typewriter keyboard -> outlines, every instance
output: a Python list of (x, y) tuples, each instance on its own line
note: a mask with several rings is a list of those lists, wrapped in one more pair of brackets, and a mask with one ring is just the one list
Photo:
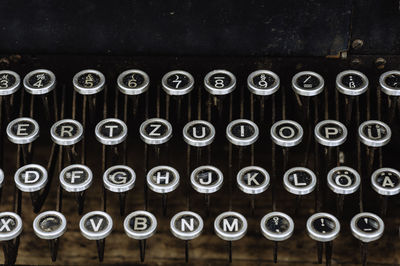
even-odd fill
[(185, 57), (63, 56), (15, 56), (3, 56), (0, 60), (0, 175), (1, 191), (0, 214), (0, 242), (3, 247), (2, 263), (11, 264), (49, 264), (142, 263), (172, 265), (188, 263), (203, 265), (231, 263), (241, 265), (268, 264), (364, 264), (379, 261), (385, 265), (400, 263), (399, 250), (400, 167), (397, 151), (400, 145), (400, 58), (368, 56), (341, 58), (265, 58)]

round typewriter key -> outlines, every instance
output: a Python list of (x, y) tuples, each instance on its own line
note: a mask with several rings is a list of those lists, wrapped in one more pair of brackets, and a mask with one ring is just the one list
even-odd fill
[(371, 177), (371, 181), (373, 189), (378, 193), (385, 196), (389, 196), (396, 195), (400, 193), (400, 172), (394, 169), (390, 168), (380, 168), (373, 173)]
[(352, 70), (348, 70), (342, 72), (337, 75), (336, 80), (336, 90), (345, 96), (345, 124), (350, 125), (352, 118), (353, 104), (355, 97), (360, 96), (368, 90), (369, 82), (367, 77), (362, 73), (358, 71)]
[(167, 166), (158, 166), (153, 168), (148, 172), (147, 177), (147, 183), (150, 189), (155, 192), (160, 193), (168, 193), (173, 191), (178, 187), (179, 183), (179, 178), (180, 178), (179, 174), (174, 168)]
[(8, 70), (1, 70), (0, 73), (0, 96), (4, 96), (13, 94), (14, 93), (19, 90), (20, 86), (20, 76), (15, 72)]
[(100, 72), (96, 70), (90, 69), (86, 69), (88, 70), (83, 70), (77, 73), (73, 78), (73, 86), (76, 92), (77, 91), (79, 94), (84, 95), (91, 95), (96, 94), (104, 89), (105, 85), (105, 76)]
[(368, 243), (377, 240), (381, 238), (384, 232), (384, 223), (382, 219), (378, 216), (372, 213), (364, 212), (358, 214), (353, 217), (350, 223), (350, 226), (353, 236), (359, 240), (360, 240), (362, 250), (361, 255), (362, 264), (366, 266), (367, 260), (367, 255)]
[(391, 137), (391, 131), (390, 127), (386, 124), (380, 121), (374, 120), (370, 120), (364, 122), (360, 125), (358, 130), (360, 141), (366, 145), (372, 147), (381, 147), (385, 145), (390, 141)]
[(87, 166), (78, 164), (74, 164), (66, 167), (62, 170), (59, 176), (61, 185), (66, 191), (71, 192), (81, 192), (87, 189), (91, 186), (92, 182), (93, 176), (92, 172)]
[(380, 202), (380, 210), (381, 216), (385, 216), (387, 211), (387, 203), (388, 199), (387, 196), (391, 196), (396, 195), (400, 193), (400, 172), (394, 169), (390, 168), (381, 168), (372, 173), (371, 180), (372, 187), (375, 191), (381, 195)]
[(336, 78), (336, 87), (339, 92), (345, 95), (350, 96), (357, 96), (362, 94), (366, 92), (368, 88), (369, 84), (368, 78), (362, 73), (358, 71), (352, 70), (347, 70), (338, 74)]
[(101, 143), (104, 145), (115, 145), (119, 144), (125, 140), (126, 139), (128, 130), (126, 124), (122, 121), (118, 119), (114, 118), (109, 118), (103, 120), (98, 123), (95, 129), (96, 139)]
[(265, 215), (262, 219), (260, 223), (261, 231), (264, 237), (270, 240), (274, 241), (274, 250), (273, 255), (275, 264), (277, 261), (278, 241), (283, 241), (288, 239), (292, 236), (294, 229), (294, 223), (291, 217), (281, 212), (272, 212)]
[(75, 120), (69, 119), (65, 119), (63, 120), (58, 121), (51, 127), (50, 134), (51, 132), (51, 137), (54, 142), (59, 145), (67, 146), (69, 145), (73, 145), (79, 142), (83, 137), (83, 128), (82, 124)]
[(19, 237), (23, 229), (22, 220), (18, 214), (11, 212), (0, 212), (0, 241), (5, 242), (3, 245), (4, 253), (5, 265), (14, 265), (17, 257), (19, 244)]
[(0, 241), (7, 241), (12, 240), (18, 237), (21, 233), (23, 228), (22, 221), (22, 220), (18, 214), (11, 212), (1, 212), (0, 215)]
[(343, 124), (338, 121), (334, 120), (326, 120), (319, 122), (316, 126), (314, 132), (316, 141), (322, 145), (330, 147), (338, 146), (342, 144), (346, 141), (347, 137), (347, 129)]
[(350, 225), (352, 232), (353, 236), (361, 241), (366, 243), (374, 241), (379, 239), (383, 235), (384, 229), (384, 223), (382, 219), (378, 216), (372, 213), (364, 212), (358, 214), (352, 218)]
[(310, 217), (307, 221), (307, 232), (311, 238), (317, 241), (324, 242), (328, 242), (334, 240), (338, 235), (340, 231), (340, 224), (337, 218), (330, 214), (326, 213), (316, 213)]
[(71, 192), (75, 193), (76, 200), (78, 204), (78, 213), (83, 214), (85, 191), (92, 185), (93, 176), (92, 172), (87, 166), (79, 164), (74, 164), (64, 168), (61, 172), (59, 176), (61, 188), (62, 186), (67, 192)]
[(295, 167), (286, 171), (283, 178), (284, 188), (289, 192), (296, 195), (305, 195), (313, 192), (316, 186), (317, 180), (316, 175), (310, 169), (303, 167)]
[(301, 201), (301, 196), (309, 194), (314, 191), (316, 187), (317, 181), (316, 175), (310, 169), (303, 167), (295, 167), (288, 170), (284, 173), (283, 182), (285, 189), (292, 194), (296, 195), (296, 202), (294, 210), (294, 214), (296, 215), (300, 209)]
[(248, 194), (259, 194), (267, 190), (270, 184), (270, 177), (267, 171), (260, 167), (254, 166), (250, 166), (242, 169), (238, 172), (237, 177), (237, 182), (239, 189)]
[(39, 126), (37, 122), (31, 118), (27, 118), (23, 117), (25, 118), (18, 118), (10, 122), (7, 127), (7, 135), (9, 140), (15, 144), (27, 144), (32, 142), (38, 138), (39, 136)]
[(173, 235), (178, 238), (184, 240), (191, 240), (197, 238), (201, 233), (203, 229), (203, 221), (199, 214), (189, 211), (182, 211), (173, 216), (170, 222), (170, 228)]
[(86, 214), (81, 218), (79, 226), (82, 234), (84, 237), (90, 240), (100, 240), (105, 238), (112, 232), (113, 222), (111, 216), (104, 212), (100, 211), (93, 211)]
[(260, 167), (254, 166), (250, 166), (242, 169), (238, 172), (237, 177), (237, 184), (240, 190), (246, 193), (251, 195), (251, 199), (250, 202), (252, 214), (254, 214), (255, 208), (255, 200), (254, 195), (259, 194), (267, 190), (270, 184), (270, 177), (267, 171)]
[(53, 240), (58, 238), (62, 236), (65, 232), (67, 228), (67, 224), (65, 216), (61, 213), (56, 211), (47, 211), (39, 214), (34, 220), (33, 225), (34, 232), (39, 238), (47, 240)]
[(388, 96), (387, 107), (388, 112), (387, 117), (388, 115), (387, 121), (392, 122), (394, 118), (396, 115), (396, 111), (398, 107), (399, 103), (400, 89), (400, 71), (395, 70), (393, 71), (388, 71), (382, 74), (379, 79), (379, 84), (381, 91), (385, 93)]
[(157, 221), (155, 216), (149, 212), (145, 211), (136, 211), (131, 213), (125, 218), (124, 223), (124, 229), (126, 234), (131, 238), (139, 240), (144, 240), (151, 237), (156, 231), (157, 225)]
[(166, 193), (174, 191), (178, 186), (180, 181), (180, 177), (178, 172), (174, 168), (167, 166), (158, 166), (151, 169), (148, 173), (146, 178), (147, 180), (147, 186), (154, 192), (162, 194), (162, 198), (163, 214), (166, 215), (167, 205), (167, 197)]
[(214, 224), (214, 229), (218, 237), (224, 240), (228, 241), (228, 246), (229, 262), (232, 262), (232, 241), (240, 240), (246, 234), (248, 225), (245, 217), (239, 213), (231, 211), (229, 211), (221, 214), (215, 219)]
[(177, 96), (179, 96), (187, 94), (193, 89), (194, 85), (194, 80), (193, 76), (189, 73), (185, 71), (179, 70), (175, 70), (167, 73), (163, 76), (162, 81), (162, 87), (165, 92), (170, 95)]
[(195, 169), (191, 174), (190, 180), (192, 186), (197, 192), (205, 194), (206, 210), (207, 215), (209, 214), (210, 202), (210, 194), (219, 191), (223, 184), (223, 175), (221, 171), (217, 168), (212, 166), (207, 165), (205, 166), (201, 166)]
[(120, 193), (126, 192), (130, 190), (134, 187), (136, 179), (136, 175), (134, 171), (130, 167), (123, 165), (116, 165), (116, 166), (109, 167), (103, 175), (103, 179), (104, 187), (110, 191)]
[(395, 70), (393, 71), (388, 71), (382, 74), (379, 79), (379, 84), (381, 88), (382, 91), (386, 94), (390, 96), (400, 96), (400, 71)]
[(104, 239), (111, 233), (113, 227), (113, 223), (112, 219), (110, 215), (104, 212), (100, 211), (93, 211), (84, 215), (81, 219), (79, 224), (80, 230), (83, 236), (88, 239), (97, 241), (97, 248), (99, 260), (100, 262), (103, 261), (104, 253), (105, 243)]
[(53, 90), (55, 88), (56, 84), (56, 78), (53, 72), (50, 71), (45, 69), (39, 69), (30, 72), (24, 77), (23, 84), (26, 91), (31, 94), (36, 95), (41, 95), (46, 94)]
[(166, 143), (172, 136), (172, 125), (166, 120), (159, 118), (153, 118), (147, 120), (141, 124), (140, 129), (140, 136), (143, 141), (147, 144), (153, 145), (157, 145)]
[(67, 224), (65, 216), (61, 213), (56, 211), (47, 211), (38, 215), (35, 219), (33, 223), (33, 228), (35, 233), (39, 238), (44, 239), (49, 241), (50, 250), (52, 261), (56, 261), (59, 243), (59, 239), (58, 238), (62, 236), (65, 232), (67, 228)]
[(46, 186), (48, 179), (47, 172), (45, 168), (39, 165), (35, 164), (30, 164), (22, 167), (17, 170), (14, 176), (14, 180), (16, 185), (18, 189), (24, 192), (36, 192), (42, 189)]
[(301, 126), (297, 122), (289, 120), (282, 120), (273, 124), (270, 131), (271, 137), (274, 143), (280, 146), (285, 147), (290, 147), (298, 145), (302, 141), (303, 135), (303, 130)]
[(264, 216), (261, 221), (260, 225), (263, 236), (270, 240), (275, 241), (283, 241), (288, 239), (292, 236), (294, 229), (294, 223), (291, 217), (281, 212), (271, 212)]
[(35, 213), (39, 212), (44, 202), (41, 198), (39, 191), (46, 187), (48, 181), (48, 177), (47, 170), (43, 167), (39, 165), (35, 164), (30, 164), (22, 167), (17, 170), (14, 176), (14, 181), (18, 189), (23, 192), (29, 192), (31, 198), (33, 209)]
[(328, 186), (333, 192), (337, 194), (337, 215), (341, 218), (343, 211), (343, 207), (345, 195), (351, 194), (355, 192), (359, 189), (361, 183), (361, 179), (359, 173), (355, 170), (349, 167), (344, 166), (340, 166), (332, 169), (328, 172), (327, 176), (327, 180)]
[(146, 211), (136, 211), (131, 213), (125, 218), (124, 223), (124, 229), (127, 236), (134, 239), (139, 240), (140, 256), (141, 262), (143, 262), (145, 257), (146, 240), (156, 233), (157, 226), (157, 222), (156, 217), (152, 214)]
[(367, 161), (367, 168), (366, 172), (368, 176), (371, 175), (374, 163), (375, 151), (377, 147), (382, 147), (389, 143), (391, 139), (391, 135), (392, 135), (390, 127), (386, 124), (380, 121), (374, 120), (364, 121), (359, 127), (358, 130), (359, 138), (362, 143), (366, 145)]
[(321, 93), (324, 89), (324, 80), (322, 76), (314, 72), (310, 71), (304, 71), (296, 74), (292, 79), (292, 88), (295, 92), (297, 94), (303, 96), (315, 96)]
[(190, 179), (192, 187), (198, 192), (201, 193), (210, 194), (218, 191), (222, 187), (223, 183), (223, 175), (221, 171), (217, 168), (212, 166), (201, 166), (192, 171)]
[(184, 128), (183, 129), (183, 133), (184, 141), (188, 144), (192, 146), (199, 147), (203, 147), (211, 144), (213, 141), (215, 137), (215, 130), (214, 126), (210, 123), (206, 121), (202, 120), (195, 120), (186, 124)]
[(226, 95), (230, 93), (235, 90), (236, 86), (236, 77), (230, 72), (226, 70), (213, 70), (206, 75), (204, 79), (204, 85), (206, 90), (212, 95), (220, 96), (222, 95)]
[(200, 215), (190, 211), (182, 211), (173, 216), (170, 222), (170, 228), (173, 235), (178, 238), (185, 241), (185, 261), (188, 262), (189, 258), (188, 241), (197, 238), (201, 233), (203, 229), (203, 220)]
[(252, 144), (256, 142), (258, 138), (259, 134), (259, 130), (257, 125), (253, 122), (249, 120), (243, 119), (239, 119), (233, 121), (229, 123), (226, 129), (226, 136), (227, 138), (232, 144), (240, 146), (247, 146)]
[(357, 191), (361, 183), (361, 179), (357, 171), (349, 167), (344, 166), (336, 167), (329, 171), (327, 178), (329, 188), (334, 192), (338, 194), (351, 194)]
[(250, 92), (251, 92), (256, 95), (264, 96), (268, 96), (274, 94), (279, 89), (280, 85), (280, 80), (278, 75), (271, 71), (267, 70), (260, 70), (252, 72), (248, 77), (247, 80), (247, 86)]
[(317, 213), (308, 218), (306, 226), (308, 234), (312, 239), (317, 241), (318, 253), (318, 263), (322, 263), (322, 258), (323, 242), (325, 245), (326, 259), (327, 265), (330, 265), (332, 254), (332, 242), (338, 235), (340, 231), (340, 224), (337, 218), (330, 214), (326, 213)]
[(103, 177), (103, 183), (105, 188), (110, 191), (118, 193), (119, 197), (120, 205), (120, 213), (122, 217), (125, 213), (126, 193), (130, 190), (135, 186), (136, 176), (135, 172), (130, 167), (122, 165), (117, 165), (109, 168), (104, 172)]
[(120, 92), (127, 95), (139, 95), (147, 91), (149, 87), (149, 76), (144, 72), (140, 70), (136, 69), (131, 69), (123, 72), (118, 76), (117, 82), (117, 86)]

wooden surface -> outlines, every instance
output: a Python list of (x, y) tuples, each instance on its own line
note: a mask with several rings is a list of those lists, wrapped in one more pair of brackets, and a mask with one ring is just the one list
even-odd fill
[[(273, 210), (273, 200), (278, 211), (282, 211), (292, 216), (295, 222), (295, 233), (290, 239), (279, 244), (278, 265), (308, 265), (317, 264), (316, 243), (306, 235), (305, 225), (307, 218), (315, 212), (316, 192), (320, 210), (336, 214), (335, 195), (326, 186), (303, 198), (299, 213), (294, 215), (295, 198), (282, 188), (282, 173), (281, 152), (277, 149), (276, 173), (272, 173), (272, 146), (268, 133), (271, 124), (273, 100), (277, 109), (275, 120), (282, 119), (282, 109), (286, 109), (288, 118), (300, 121), (301, 116), (294, 107), (295, 102), (289, 85), (291, 76), (299, 70), (316, 70), (326, 77), (330, 115), (335, 115), (334, 94), (334, 77), (339, 70), (354, 67), (349, 60), (306, 59), (301, 58), (285, 61), (279, 58), (269, 59), (217, 59), (210, 61), (203, 59), (183, 59), (165, 58), (148, 60), (141, 58), (75, 58), (23, 57), (16, 62), (2, 65), (2, 68), (16, 69), (22, 76), (29, 70), (40, 67), (53, 69), (60, 81), (58, 87), (71, 92), (70, 75), (88, 66), (102, 70), (113, 85), (120, 70), (130, 67), (142, 67), (155, 79), (151, 89), (151, 96), (155, 96), (160, 78), (167, 70), (189, 66), (188, 70), (196, 74), (197, 86), (195, 92), (201, 87), (201, 76), (209, 70), (219, 67), (228, 68), (238, 76), (238, 89), (234, 95), (232, 119), (240, 117), (240, 90), (244, 92), (246, 104), (250, 101), (247, 89), (243, 89), (246, 75), (255, 69), (263, 67), (272, 69), (281, 76), (282, 87), (275, 100), (271, 99), (266, 102), (266, 121), (259, 121), (258, 110), (255, 121), (260, 128), (260, 138), (255, 147), (255, 164), (266, 168), (273, 177), (272, 185), (266, 192), (256, 196), (256, 208), (254, 216), (250, 210), (250, 198), (233, 185), (238, 168), (248, 165), (249, 151), (244, 151), (246, 161), (239, 163), (235, 154), (232, 169), (228, 169), (228, 146), (224, 134), (226, 125), (229, 121), (229, 108), (220, 122), (213, 122), (218, 133), (217, 138), (212, 147), (212, 164), (221, 169), (226, 177), (222, 190), (211, 196), (211, 214), (207, 217), (205, 212), (204, 197), (188, 186), (189, 178), (186, 167), (186, 146), (182, 140), (181, 131), (184, 123), (174, 124), (174, 137), (168, 147), (161, 148), (161, 158), (159, 163), (154, 162), (154, 151), (151, 150), (149, 168), (159, 164), (167, 164), (176, 168), (181, 175), (181, 183), (178, 189), (168, 195), (168, 212), (166, 216), (162, 215), (161, 196), (149, 191), (149, 210), (157, 217), (158, 223), (157, 233), (147, 241), (146, 258), (145, 263), (151, 265), (184, 265), (184, 242), (177, 239), (169, 232), (169, 219), (178, 212), (189, 208), (203, 216), (205, 226), (203, 235), (190, 242), (190, 265), (227, 265), (227, 244), (216, 236), (213, 229), (213, 221), (218, 214), (228, 210), (231, 201), (232, 210), (240, 212), (248, 219), (249, 227), (245, 238), (233, 243), (233, 265), (271, 265), (273, 244), (261, 235), (259, 225), (262, 216)], [(79, 232), (79, 217), (73, 195), (65, 192), (62, 211), (68, 220), (68, 229), (61, 239), (57, 262), (51, 263), (47, 243), (33, 234), (32, 222), (36, 215), (32, 210), (30, 196), (23, 192), (22, 208), (23, 230), (17, 264), (52, 264), (65, 265), (69, 264), (90, 265), (98, 263), (95, 242), (85, 239)], [(109, 191), (107, 196), (107, 212), (112, 216), (114, 223), (113, 233), (106, 239), (106, 250), (103, 264), (139, 264), (138, 242), (126, 236), (123, 230), (123, 217), (119, 216), (118, 197)], [(370, 243), (368, 255), (370, 265), (389, 265), (400, 264), (399, 217), (399, 197), (390, 198), (383, 239)], [(136, 171), (137, 179), (135, 188), (127, 194), (127, 213), (144, 208), (144, 182), (145, 178), (144, 145), (138, 136), (138, 128), (144, 117), (140, 114), (135, 118), (129, 117), (128, 165)], [(359, 193), (346, 197), (344, 215), (340, 220), (342, 227), (339, 237), (334, 241), (332, 265), (353, 265), (360, 262), (360, 243), (351, 235), (349, 225), (351, 218), (359, 212)], [(102, 208), (101, 146), (95, 141), (93, 129), (87, 129), (85, 136), (88, 140), (88, 166), (94, 171), (94, 182), (87, 194), (84, 213)], [(6, 140), (4, 170), (6, 174), (0, 211), (12, 210), (14, 188), (13, 179), (15, 168), (16, 146)], [(365, 57), (362, 64), (356, 67), (366, 72), (371, 80), (370, 96), (362, 99), (362, 118), (367, 117), (366, 100), (372, 103), (369, 110), (371, 118), (378, 118), (378, 111), (375, 104), (378, 100), (376, 85), (378, 74), (384, 70), (375, 69), (373, 57)], [(50, 123), (40, 118), (41, 136), (36, 142), (33, 162), (46, 166), (51, 146), (49, 135)], [(399, 122), (392, 123), (393, 139), (390, 145), (382, 150), (384, 166), (396, 168), (398, 157), (396, 153), (400, 141)], [(362, 181), (366, 184), (363, 191), (364, 210), (379, 213), (379, 197), (371, 188), (363, 166)], [(356, 153), (357, 140), (355, 126), (349, 129), (350, 136), (344, 147), (346, 165), (357, 168)], [(316, 145), (312, 139), (311, 143), (305, 142), (290, 152), (289, 166), (302, 166), (307, 145)], [(59, 169), (54, 174), (51, 190), (41, 211), (56, 209)], [(320, 181), (324, 176), (324, 166), (314, 167), (315, 154), (311, 148), (307, 166), (316, 171)], [(156, 101), (151, 101), (149, 117), (156, 116)], [(397, 68), (399, 61), (396, 57), (385, 69)], [(326, 103), (321, 96), (320, 107), (322, 115)], [(249, 118), (249, 105), (245, 104), (244, 117)], [(192, 152), (190, 170), (197, 166)], [(283, 90), (287, 97), (286, 106), (282, 107)], [(71, 105), (70, 96), (65, 99), (68, 111)], [(161, 117), (165, 116), (163, 100), (161, 102)], [(176, 113), (173, 109), (170, 114), (172, 120), (176, 119)], [(112, 103), (110, 103), (108, 117), (112, 116)], [(193, 120), (197, 114), (194, 108), (191, 112)], [(97, 114), (96, 121), (103, 119), (101, 114)], [(36, 117), (42, 113), (39, 105)], [(309, 128), (305, 126), (305, 135), (309, 134)], [(109, 91), (114, 92), (114, 87), (109, 85)], [(229, 186), (235, 187), (230, 195)], [(192, 93), (192, 99), (197, 98), (196, 94)], [(109, 103), (114, 96), (110, 94)], [(194, 107), (198, 101), (193, 100)], [(202, 164), (207, 163), (203, 157)]]

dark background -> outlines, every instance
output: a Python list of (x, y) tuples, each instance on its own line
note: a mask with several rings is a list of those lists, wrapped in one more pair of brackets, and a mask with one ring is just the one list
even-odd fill
[(318, 56), (337, 55), (344, 51), (348, 51), (353, 39), (361, 39), (364, 45), (355, 52), (362, 54), (398, 54), (400, 50), (399, 15), (399, 1), (391, 0), (380, 1), (372, 0), (320, 0), (306, 1), (290, 0), (268, 1), (252, 0), (242, 1), (223, 0), (211, 1), (176, 0), (142, 1), (138, 0), (106, 1), (102, 0), (82, 1), (58, 1), (50, 0), (36, 1), (2, 0), (0, 4), (0, 53), (5, 54), (93, 54), (134, 55), (255, 55), (278, 56)]

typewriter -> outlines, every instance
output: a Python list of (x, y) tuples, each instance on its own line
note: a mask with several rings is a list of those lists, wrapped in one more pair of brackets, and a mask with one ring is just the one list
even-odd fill
[(165, 265), (314, 265), (399, 265), (399, 210), (400, 176), (397, 151), (400, 146), (400, 112), (399, 1), (393, 1), (224, 1), (122, 1), (118, 3), (106, 1), (56, 1), (24, 2), (1, 1), (0, 86), (0, 243), (3, 248), (0, 261), (5, 264), (53, 265), (134, 264)]

